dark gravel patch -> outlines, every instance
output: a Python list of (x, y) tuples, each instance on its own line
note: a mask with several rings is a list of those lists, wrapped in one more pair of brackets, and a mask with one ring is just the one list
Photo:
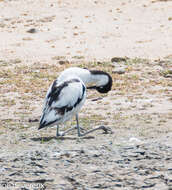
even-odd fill
[(1, 170), (0, 175), (0, 186), (3, 187), (9, 186), (14, 187), (19, 187), (19, 189), (62, 189), (66, 190), (73, 189), (146, 189), (172, 189), (172, 147), (161, 143), (154, 142), (144, 143), (145, 144), (122, 146), (117, 146), (112, 143), (108, 145), (93, 145), (87, 148), (79, 147), (64, 150), (60, 144), (59, 148), (55, 142), (47, 149), (47, 146), (42, 146), (39, 148), (31, 150), (23, 151), (16, 155), (4, 154), (0, 156), (0, 166)]

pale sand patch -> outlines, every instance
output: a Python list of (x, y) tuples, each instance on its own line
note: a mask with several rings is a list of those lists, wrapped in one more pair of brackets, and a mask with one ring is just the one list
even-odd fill
[[(33, 0), (28, 1), (22, 0), (9, 1), (5, 0), (0, 2), (0, 59), (9, 58), (20, 58), (27, 63), (31, 61), (46, 61), (50, 62), (53, 56), (66, 56), (69, 60), (74, 56), (83, 56), (88, 60), (107, 60), (114, 56), (118, 56), (139, 57), (153, 59), (158, 59), (172, 54), (172, 25), (171, 17), (172, 1), (130, 0), (109, 0), (108, 2), (103, 0), (98, 1), (88, 0), (90, 1), (69, 0), (57, 1), (51, 0), (47, 1)], [(32, 28), (39, 30), (34, 34), (25, 32)]]

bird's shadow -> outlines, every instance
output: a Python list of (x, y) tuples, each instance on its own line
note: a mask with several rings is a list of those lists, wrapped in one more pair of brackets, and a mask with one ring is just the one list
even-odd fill
[(82, 137), (68, 136), (62, 136), (58, 137), (54, 136), (49, 136), (51, 137), (39, 137), (31, 138), (32, 141), (36, 141), (37, 142), (38, 141), (43, 142), (47, 142), (53, 140), (53, 139), (58, 140), (71, 140), (86, 139), (93, 139), (96, 137), (92, 136), (86, 136)]

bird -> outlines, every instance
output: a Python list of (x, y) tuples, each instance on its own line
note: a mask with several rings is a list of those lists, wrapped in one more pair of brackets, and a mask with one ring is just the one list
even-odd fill
[[(78, 113), (84, 104), (86, 99), (86, 93), (87, 89), (96, 89), (100, 93), (107, 93), (111, 90), (112, 84), (112, 80), (111, 76), (107, 73), (103, 71), (95, 70), (90, 70), (86, 68), (72, 67), (66, 69), (60, 74), (58, 78), (53, 81), (48, 90), (44, 102), (43, 111), (40, 120), (39, 129), (45, 128), (45, 127), (57, 125), (56, 137), (63, 136), (70, 131), (77, 128), (78, 137), (86, 135), (96, 130), (102, 129), (105, 130), (103, 126), (98, 127), (90, 130), (84, 133), (81, 133), (81, 129), (79, 124), (79, 120)], [(76, 118), (76, 127), (73, 127), (63, 132), (59, 132), (59, 126), (69, 120), (75, 116)]]

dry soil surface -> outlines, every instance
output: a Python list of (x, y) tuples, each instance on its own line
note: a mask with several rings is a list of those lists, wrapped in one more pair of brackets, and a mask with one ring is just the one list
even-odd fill
[[(141, 189), (158, 190), (172, 190), (172, 25), (172, 0), (110, 0), (106, 1), (82, 0), (51, 0), (47, 1), (35, 0), (0, 0), (0, 189), (13, 189), (24, 190), (29, 189), (67, 190), (80, 189), (84, 190), (89, 189), (136, 190)], [(113, 88), (108, 94), (102, 95), (92, 91), (87, 91), (87, 100), (80, 114), (80, 125), (86, 130), (102, 125), (109, 127), (111, 131), (106, 134), (102, 131), (98, 131), (84, 138), (78, 138), (75, 131), (63, 138), (55, 138), (56, 128), (50, 128), (41, 131), (37, 130), (44, 97), (49, 85), (59, 74), (64, 69), (72, 66), (86, 67), (92, 69), (99, 69), (109, 72), (113, 79)], [(61, 127), (61, 131), (76, 124), (74, 120)]]

